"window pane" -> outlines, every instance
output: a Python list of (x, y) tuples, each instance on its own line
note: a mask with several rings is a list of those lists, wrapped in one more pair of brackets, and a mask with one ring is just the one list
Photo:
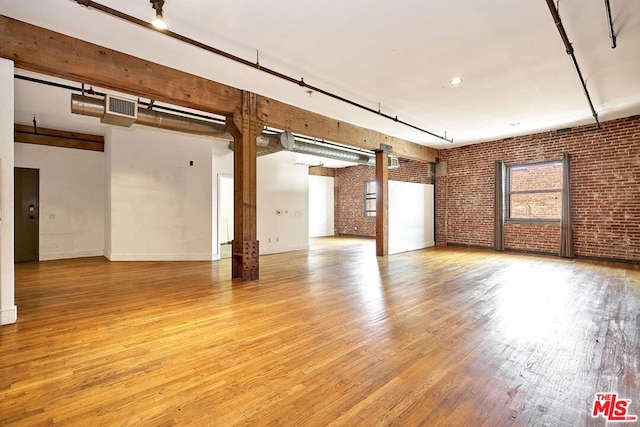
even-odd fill
[(365, 210), (367, 211), (371, 211), (375, 212), (376, 210), (376, 199), (367, 199), (365, 202)]
[(365, 193), (368, 194), (376, 194), (376, 181), (374, 180), (370, 180), (372, 181), (366, 181), (365, 184)]
[(557, 190), (561, 189), (562, 177), (562, 162), (548, 164), (516, 166), (510, 169), (510, 190), (515, 191)]
[(370, 180), (365, 182), (365, 190), (364, 201), (365, 205), (364, 212), (365, 217), (376, 217), (376, 200), (377, 196), (376, 191), (376, 180)]
[(561, 192), (551, 192), (549, 193), (510, 194), (510, 217), (522, 219), (560, 219), (561, 215)]

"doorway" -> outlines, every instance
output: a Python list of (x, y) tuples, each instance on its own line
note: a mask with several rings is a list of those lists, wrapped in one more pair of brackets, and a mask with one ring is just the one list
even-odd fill
[(231, 241), (233, 240), (234, 226), (234, 191), (233, 176), (225, 174), (218, 174), (218, 237), (220, 258), (230, 258), (231, 254)]
[(15, 226), (14, 252), (15, 262), (39, 261), (39, 169), (21, 168), (14, 168), (15, 191), (14, 204)]

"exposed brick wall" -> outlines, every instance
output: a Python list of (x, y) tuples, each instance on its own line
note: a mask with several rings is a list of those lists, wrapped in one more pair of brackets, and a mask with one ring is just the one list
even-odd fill
[(389, 180), (404, 182), (428, 184), (433, 184), (434, 174), (431, 164), (408, 160), (406, 161), (402, 160), (400, 164), (400, 168), (391, 170), (389, 172)]
[[(571, 193), (575, 255), (582, 256), (640, 261), (640, 115), (603, 123), (602, 130), (594, 130), (593, 126), (575, 127), (571, 133), (561, 134), (552, 131), (440, 151), (440, 161), (446, 163), (446, 176), (437, 177), (436, 198), (436, 235), (438, 244), (449, 243), (493, 247), (494, 160), (504, 160), (508, 165), (556, 160), (560, 160), (564, 151), (571, 153)], [(505, 247), (511, 249), (557, 253), (559, 248), (559, 223), (518, 223), (508, 222), (505, 226)]]
[(505, 223), (505, 229), (504, 233), (505, 239), (505, 248), (515, 250), (548, 253), (559, 253), (560, 245), (560, 226), (556, 223), (534, 223), (512, 222), (509, 221)]
[[(336, 207), (334, 221), (336, 234), (376, 237), (376, 217), (364, 217), (364, 181), (375, 180), (375, 167), (360, 165), (336, 170), (335, 191), (334, 198)], [(402, 161), (399, 169), (389, 170), (389, 180), (419, 183), (432, 183), (433, 175), (430, 164), (413, 161)]]
[[(436, 245), (447, 245), (447, 236), (446, 231), (448, 227), (448, 208), (447, 204), (448, 196), (448, 192), (447, 177), (437, 174), (435, 188), (436, 197), (435, 206), (435, 234)], [(446, 163), (444, 162), (437, 166), (439, 167), (444, 166), (446, 167)], [(440, 158), (442, 162), (442, 157), (440, 157)]]
[(344, 168), (339, 169), (337, 173), (334, 198), (335, 202), (338, 207), (334, 221), (336, 235), (376, 236), (376, 221), (375, 217), (364, 217), (364, 182), (375, 179), (375, 168), (370, 166), (361, 165)]

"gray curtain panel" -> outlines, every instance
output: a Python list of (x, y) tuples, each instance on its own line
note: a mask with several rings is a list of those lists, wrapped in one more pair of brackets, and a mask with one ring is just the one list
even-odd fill
[(570, 194), (570, 158), (569, 153), (565, 152), (563, 155), (562, 193), (561, 192), (562, 202), (561, 231), (560, 238), (560, 256), (569, 258), (574, 257), (573, 239), (572, 230)]
[(504, 251), (504, 194), (505, 176), (506, 170), (504, 161), (495, 161), (495, 193), (494, 216), (494, 249), (500, 251)]

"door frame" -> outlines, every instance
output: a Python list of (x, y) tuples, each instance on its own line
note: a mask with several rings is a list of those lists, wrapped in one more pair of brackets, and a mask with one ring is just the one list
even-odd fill
[[(39, 247), (40, 242), (39, 239), (40, 207), (40, 169), (36, 168), (20, 167), (14, 166), (14, 262), (28, 262), (39, 261), (40, 252)], [(18, 184), (17, 176), (18, 170), (26, 170), (35, 171), (36, 175), (35, 202), (35, 214), (36, 218), (35, 225), (35, 259), (33, 260), (18, 261), (17, 252), (17, 244), (19, 240), (18, 226), (18, 217), (22, 215), (17, 211), (21, 209), (16, 202), (17, 193), (16, 189)]]
[[(224, 203), (221, 195), (222, 181), (225, 179), (229, 179), (232, 184), (232, 194), (233, 196), (233, 174), (219, 173), (217, 175), (217, 220), (216, 229), (217, 235), (218, 253), (221, 257), (221, 245), (222, 235), (221, 231), (222, 223), (221, 214), (223, 210), (223, 205)], [(227, 223), (226, 237), (229, 242), (233, 240), (233, 226), (230, 231)], [(233, 210), (234, 199), (232, 195), (231, 201), (231, 206)]]

